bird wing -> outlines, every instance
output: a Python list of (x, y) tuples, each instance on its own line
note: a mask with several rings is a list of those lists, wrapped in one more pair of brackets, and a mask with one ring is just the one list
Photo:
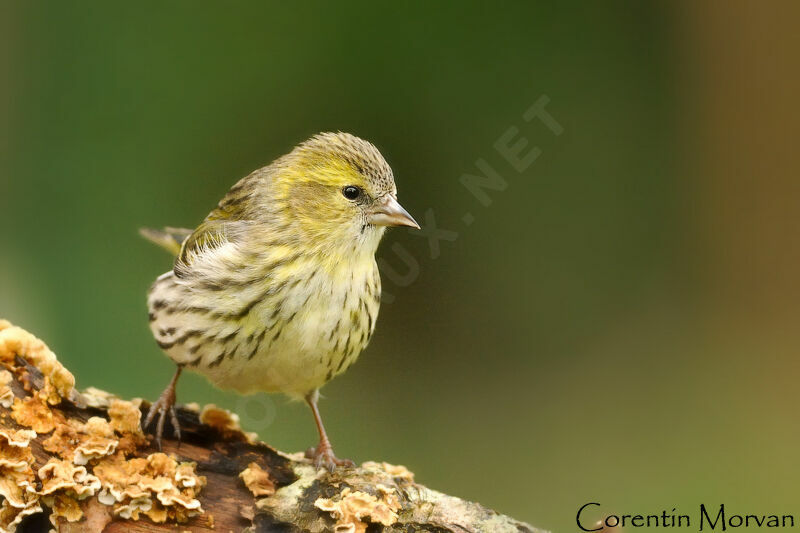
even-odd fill
[(182, 244), (193, 232), (193, 230), (184, 228), (165, 227), (161, 229), (144, 227), (139, 230), (140, 235), (164, 249), (176, 256), (180, 253)]
[(190, 267), (195, 258), (201, 255), (209, 252), (219, 247), (228, 242), (228, 232), (226, 228), (230, 223), (224, 220), (216, 219), (206, 219), (184, 240), (177, 256), (175, 265), (176, 271)]

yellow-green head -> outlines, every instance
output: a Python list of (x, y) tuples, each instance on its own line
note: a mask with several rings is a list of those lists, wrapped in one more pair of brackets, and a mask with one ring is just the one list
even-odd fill
[(397, 201), (397, 192), (391, 168), (374, 145), (352, 134), (340, 133), (321, 133), (300, 144), (293, 150), (270, 165), (253, 173), (237, 183), (209, 216), (209, 220), (242, 220), (265, 221), (274, 230), (303, 241), (314, 248), (347, 247), (355, 249), (359, 243), (366, 252), (373, 252), (386, 226), (402, 226), (420, 228), (411, 216)]

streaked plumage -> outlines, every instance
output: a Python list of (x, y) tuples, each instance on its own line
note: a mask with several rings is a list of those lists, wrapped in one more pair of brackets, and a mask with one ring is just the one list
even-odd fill
[[(169, 228), (162, 231), (149, 230), (145, 236), (174, 252), (182, 239), (173, 270), (159, 276), (147, 296), (151, 329), (159, 345), (177, 365), (202, 373), (218, 386), (246, 393), (261, 391), (285, 393), (294, 397), (305, 397), (315, 410), (318, 389), (352, 364), (369, 341), (374, 329), (380, 303), (380, 279), (374, 255), (386, 225), (417, 225), (396, 201), (396, 190), (391, 169), (374, 145), (346, 133), (319, 134), (269, 165), (238, 181), (194, 232)], [(317, 461), (331, 467), (332, 452), (321, 458)], [(320, 447), (324, 448), (327, 440), (322, 429)], [(355, 190), (361, 191), (356, 198), (350, 198)]]

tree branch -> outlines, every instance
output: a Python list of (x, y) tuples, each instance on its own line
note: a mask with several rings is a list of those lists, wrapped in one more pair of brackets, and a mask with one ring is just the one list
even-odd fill
[(353, 469), (338, 469), (334, 474), (316, 470), (302, 454), (282, 454), (239, 429), (237, 416), (209, 405), (201, 411), (181, 407), (178, 412), (184, 438), (180, 444), (165, 438), (162, 454), (152, 446), (152, 438), (141, 433), (140, 421), (150, 404), (121, 400), (108, 393), (90, 388), (79, 394), (74, 387), (74, 379), (42, 341), (23, 330), (0, 319), (0, 431), (0, 531), (38, 532), (53, 528), (61, 532), (147, 532), (172, 531), (313, 533), (322, 532), (524, 532), (539, 533), (536, 529), (473, 503), (439, 493), (414, 482), (412, 473), (401, 466), (370, 462)]

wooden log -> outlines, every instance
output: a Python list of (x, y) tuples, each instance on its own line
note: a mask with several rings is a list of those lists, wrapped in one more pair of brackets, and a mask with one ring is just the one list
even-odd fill
[(181, 408), (177, 411), (183, 434), (182, 443), (166, 437), (161, 453), (154, 447), (152, 436), (142, 433), (140, 421), (150, 405), (145, 402), (125, 401), (93, 388), (78, 393), (73, 378), (41, 340), (5, 321), (0, 321), (0, 440), (0, 531), (37, 532), (41, 531), (131, 533), (178, 531), (207, 532), (358, 533), (536, 532), (540, 531), (474, 503), (440, 493), (415, 482), (412, 473), (404, 467), (370, 461), (354, 468), (339, 468), (333, 473), (315, 469), (302, 453), (283, 454), (239, 429), (237, 416), (211, 406), (201, 409)]

